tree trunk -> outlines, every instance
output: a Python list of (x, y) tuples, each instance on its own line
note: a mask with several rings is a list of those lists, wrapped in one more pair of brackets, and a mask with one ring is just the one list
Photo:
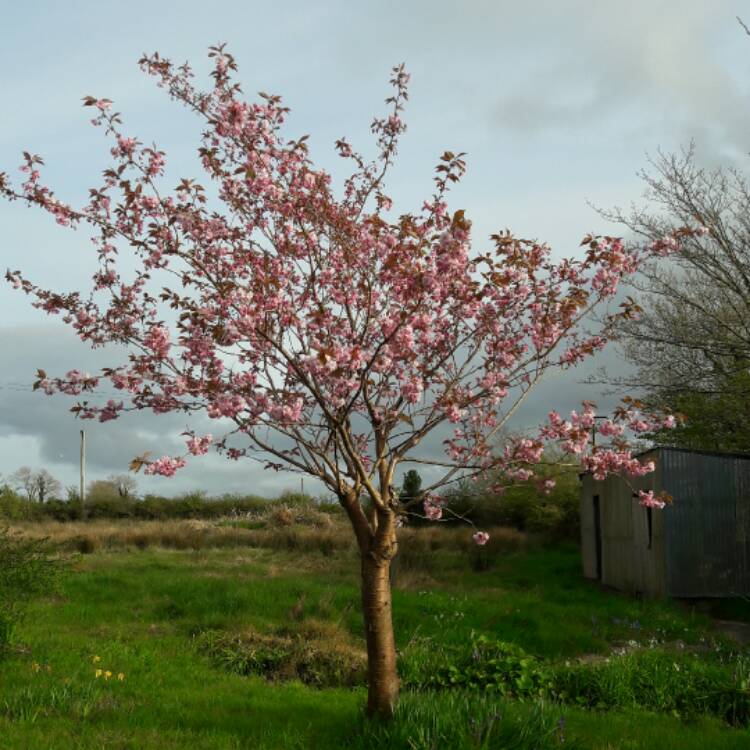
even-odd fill
[(389, 573), (390, 560), (363, 552), (362, 557), (362, 598), (364, 622), (368, 656), (368, 714), (388, 718), (393, 716), (398, 698), (399, 684), (397, 671), (395, 641), (392, 621), (391, 590)]

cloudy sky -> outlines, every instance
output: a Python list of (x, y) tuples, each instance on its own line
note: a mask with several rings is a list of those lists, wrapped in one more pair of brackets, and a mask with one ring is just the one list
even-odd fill
[[(750, 41), (734, 18), (750, 12), (746, 3), (723, 0), (632, 0), (628, 4), (604, 0), (505, 0), (337, 2), (149, 2), (6, 3), (3, 9), (4, 40), (0, 52), (0, 169), (16, 175), (22, 149), (44, 155), (46, 178), (64, 201), (81, 201), (106, 164), (108, 144), (79, 103), (88, 94), (114, 99), (127, 131), (168, 151), (171, 176), (198, 176), (195, 152), (199, 123), (166, 97), (136, 66), (140, 54), (157, 50), (176, 61), (190, 60), (200, 76), (207, 72), (206, 47), (224, 40), (238, 61), (244, 92), (277, 92), (293, 110), (287, 124), (290, 137), (309, 133), (313, 161), (336, 174), (340, 162), (331, 146), (342, 135), (367, 153), (371, 117), (382, 112), (391, 65), (404, 61), (412, 75), (406, 119), (408, 127), (389, 189), (400, 211), (416, 210), (430, 193), (434, 164), (444, 149), (468, 152), (468, 173), (452, 199), (452, 208), (465, 208), (474, 225), (474, 245), (482, 248), (489, 234), (506, 226), (519, 236), (548, 241), (559, 256), (575, 255), (580, 238), (588, 231), (614, 232), (588, 204), (609, 207), (637, 202), (643, 190), (636, 173), (656, 150), (674, 151), (694, 139), (699, 159), (707, 164), (734, 164), (745, 170), (750, 141)], [(58, 321), (30, 307), (27, 298), (3, 284), (0, 291), (0, 474), (7, 475), (22, 465), (47, 468), (66, 485), (78, 482), (78, 429), (87, 428), (89, 479), (125, 471), (130, 458), (139, 453), (181, 453), (184, 416), (135, 414), (105, 424), (77, 422), (68, 410), (74, 400), (31, 393), (36, 367), (58, 375), (74, 367), (89, 371), (123, 362), (121, 353), (88, 350)], [(38, 212), (7, 203), (0, 204), (1, 268), (20, 269), (34, 282), (61, 290), (87, 290), (94, 257), (84, 232), (69, 233)], [(264, 472), (255, 465), (209, 456), (195, 460), (172, 480), (139, 477), (140, 490), (171, 494), (193, 488), (273, 494), (299, 485), (298, 476)], [(528, 425), (552, 408), (565, 410), (596, 394), (579, 383), (581, 375), (552, 381), (540, 390), (521, 419)], [(215, 424), (192, 424), (197, 429), (217, 431)]]

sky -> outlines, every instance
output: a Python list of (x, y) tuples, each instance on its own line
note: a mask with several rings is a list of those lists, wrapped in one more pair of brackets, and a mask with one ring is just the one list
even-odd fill
[[(341, 165), (332, 144), (342, 136), (370, 156), (375, 154), (369, 128), (373, 116), (383, 114), (391, 66), (403, 62), (411, 74), (410, 97), (404, 117), (408, 125), (388, 187), (400, 213), (417, 209), (431, 192), (434, 166), (443, 150), (467, 151), (467, 174), (450, 199), (451, 209), (465, 208), (477, 251), (491, 247), (487, 237), (501, 228), (551, 244), (557, 257), (575, 256), (585, 233), (621, 233), (593, 210), (640, 202), (644, 186), (637, 173), (657, 151), (675, 152), (693, 140), (700, 163), (747, 168), (750, 114), (750, 39), (736, 21), (747, 5), (729, 0), (599, 0), (537, 0), (533, 4), (506, 0), (338, 2), (149, 2), (65, 2), (5, 3), (3, 43), (0, 47), (0, 170), (17, 177), (21, 151), (29, 150), (46, 158), (45, 179), (65, 202), (80, 203), (106, 166), (109, 144), (80, 105), (83, 95), (112, 98), (128, 132), (167, 151), (171, 176), (201, 176), (196, 154), (200, 123), (165, 95), (136, 65), (141, 53), (157, 51), (178, 62), (188, 60), (208, 87), (207, 47), (224, 41), (237, 60), (243, 91), (251, 100), (259, 90), (281, 95), (292, 110), (286, 124), (290, 138), (309, 134), (312, 160), (335, 176)], [(123, 352), (87, 349), (60, 320), (32, 308), (27, 298), (3, 282), (0, 290), (0, 479), (24, 465), (47, 469), (65, 485), (77, 484), (79, 429), (87, 431), (87, 478), (98, 479), (126, 471), (131, 457), (146, 452), (175, 455), (184, 451), (185, 416), (132, 413), (106, 424), (77, 421), (69, 411), (76, 399), (31, 392), (37, 367), (58, 376), (73, 368), (90, 371), (124, 362)], [(60, 290), (88, 290), (96, 255), (84, 232), (64, 231), (49, 216), (15, 203), (0, 203), (0, 269), (20, 270), (35, 283)], [(211, 455), (195, 459), (172, 479), (138, 476), (139, 490), (170, 495), (193, 489), (273, 495), (300, 486), (299, 477)], [(585, 370), (543, 383), (518, 418), (520, 426), (535, 424), (552, 408), (568, 411), (588, 397), (607, 407), (608, 399), (582, 382)], [(611, 370), (626, 366), (611, 351), (588, 368), (605, 362)], [(189, 423), (193, 429), (220, 434), (216, 423), (207, 419)], [(321, 489), (308, 479), (307, 490)]]

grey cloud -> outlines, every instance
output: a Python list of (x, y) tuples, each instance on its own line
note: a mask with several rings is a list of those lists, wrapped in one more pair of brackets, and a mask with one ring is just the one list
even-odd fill
[(560, 23), (536, 40), (543, 51), (527, 75), (498, 99), (494, 120), (507, 130), (530, 135), (590, 128), (596, 124), (606, 124), (628, 130), (636, 126), (641, 133), (658, 126), (662, 137), (673, 136), (683, 140), (699, 133), (710, 122), (712, 136), (745, 151), (747, 144), (748, 101), (745, 92), (733, 75), (738, 71), (727, 67), (719, 57), (720, 46), (747, 45), (744, 33), (734, 19), (736, 2), (710, 3), (695, 0), (691, 2), (632, 2), (627, 4), (595, 3), (558, 4), (558, 11), (550, 10)]

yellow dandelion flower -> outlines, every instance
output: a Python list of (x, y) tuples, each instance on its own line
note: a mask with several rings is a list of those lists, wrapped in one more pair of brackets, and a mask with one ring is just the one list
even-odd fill
[(95, 678), (97, 678), (97, 679), (102, 676), (104, 670), (98, 669), (95, 672)]
[(97, 663), (101, 661), (101, 657), (97, 655), (96, 655), (92, 657), (92, 663)]
[(112, 675), (112, 672), (108, 670), (104, 672), (104, 676), (107, 681)]
[(122, 681), (121, 682), (125, 680), (125, 674), (121, 672), (117, 674), (117, 677), (118, 681)]
[(36, 673), (40, 671), (42, 666), (38, 663), (34, 661), (31, 666), (32, 670)]

